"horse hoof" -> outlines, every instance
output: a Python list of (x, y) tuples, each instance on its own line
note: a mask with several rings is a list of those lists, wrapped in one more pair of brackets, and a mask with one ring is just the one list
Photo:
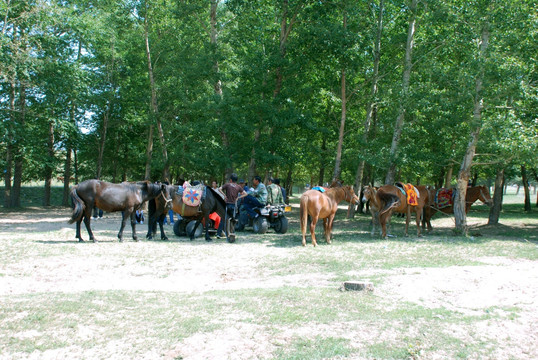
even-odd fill
[(164, 241), (168, 241), (169, 239), (169, 238), (165, 236), (166, 237), (162, 237), (161, 240)]
[(91, 239), (90, 239), (93, 243), (97, 243), (98, 242), (97, 239), (93, 238)]
[(210, 237), (205, 239), (207, 243), (208, 242), (211, 242), (212, 240)]
[(122, 243), (123, 243), (123, 239), (121, 238), (119, 238), (119, 242)]
[(85, 241), (81, 238), (78, 238), (78, 242), (83, 242)]
[(228, 238), (227, 239), (228, 242), (230, 243), (234, 243), (235, 241), (235, 236), (234, 234), (230, 234)]

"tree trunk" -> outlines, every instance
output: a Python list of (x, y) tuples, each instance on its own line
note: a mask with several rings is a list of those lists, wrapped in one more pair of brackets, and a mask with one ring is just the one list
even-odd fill
[(151, 123), (148, 129), (148, 141), (146, 149), (146, 160), (145, 175), (144, 179), (148, 181), (151, 177), (151, 162), (153, 150), (154, 125), (152, 124)]
[(107, 134), (109, 120), (110, 110), (110, 102), (107, 102), (105, 110), (103, 116), (103, 122), (101, 136), (99, 140), (99, 144), (97, 164), (96, 173), (96, 179), (101, 179), (102, 174), (103, 160)]
[(23, 136), (26, 117), (26, 89), (25, 85), (21, 83), (20, 87), (19, 102), (18, 106), (19, 110), (19, 120), (18, 124), (19, 130), (15, 137), (16, 139), (16, 147), (14, 153), (14, 165), (13, 184), (11, 196), (11, 207), (21, 207), (20, 198), (22, 182), (23, 162), (24, 155), (22, 150), (23, 146)]
[(397, 155), (404, 122), (407, 105), (409, 98), (410, 77), (412, 68), (412, 53), (414, 45), (414, 40), (416, 17), (417, 0), (412, 0), (409, 8), (410, 16), (407, 38), (405, 57), (405, 65), (402, 82), (402, 92), (400, 101), (399, 112), (395, 125), (391, 147), (389, 155), (389, 168), (385, 180), (385, 184), (393, 184), (395, 180), (396, 170), (398, 163)]
[(467, 235), (468, 229), (465, 209), (466, 205), (465, 201), (467, 188), (470, 176), (472, 161), (476, 151), (476, 145), (478, 141), (482, 123), (481, 113), (483, 105), (483, 99), (482, 92), (484, 73), (484, 64), (489, 41), (489, 30), (487, 22), (483, 27), (481, 37), (481, 41), (479, 53), (480, 69), (476, 79), (473, 118), (471, 137), (459, 171), (457, 183), (457, 191), (454, 203), (454, 210), (456, 230), (462, 234)]
[(499, 220), (502, 202), (503, 192), (504, 168), (502, 168), (497, 170), (495, 182), (493, 201), (493, 205), (490, 209), (488, 223), (490, 225), (494, 225), (498, 224)]
[(49, 123), (48, 136), (47, 146), (48, 154), (48, 161), (45, 166), (45, 185), (44, 192), (45, 190), (43, 205), (46, 206), (51, 206), (51, 189), (52, 181), (53, 167), (50, 162), (54, 160), (54, 121), (50, 119)]
[(531, 207), (530, 192), (529, 187), (529, 183), (527, 175), (526, 166), (522, 164), (521, 169), (522, 183), (523, 185), (525, 198), (524, 203), (524, 210), (527, 212), (531, 212), (532, 208)]
[[(536, 182), (538, 182), (538, 173), (534, 167), (532, 170), (531, 170)], [(536, 190), (536, 185), (534, 188), (535, 194), (537, 194), (536, 203), (536, 207), (538, 207), (538, 194)]]
[[(335, 161), (335, 165), (333, 174), (332, 181), (333, 182), (339, 179), (341, 174), (341, 166), (342, 150), (344, 138), (345, 125), (346, 121), (347, 113), (346, 104), (347, 106), (346, 81), (346, 70), (343, 66), (341, 76), (341, 100), (342, 104), (341, 111), (341, 120), (339, 130), (339, 136), (336, 153)], [(343, 20), (343, 28), (345, 32), (347, 29), (347, 16), (344, 9)]]
[(248, 171), (248, 180), (249, 184), (252, 184), (253, 179), (256, 174), (256, 147), (258, 143), (260, 135), (260, 131), (259, 128), (256, 128), (254, 136), (254, 144), (251, 150), (251, 154)]
[(70, 181), (71, 173), (72, 150), (70, 146), (69, 145), (66, 149), (66, 156), (64, 166), (64, 172), (63, 174), (64, 178), (63, 185), (63, 189), (62, 206), (69, 206)]
[[(220, 76), (219, 64), (217, 58), (217, 53), (218, 45), (217, 38), (218, 34), (217, 29), (217, 8), (220, 1), (218, 0), (211, 0), (210, 13), (210, 41), (213, 54), (213, 69), (215, 78), (214, 81), (214, 90), (218, 104), (221, 102), (223, 97), (222, 84)], [(226, 159), (225, 172), (225, 179), (228, 179), (234, 170), (232, 155), (230, 148), (229, 138), (225, 126), (225, 122), (221, 120), (221, 128), (220, 132), (223, 150), (224, 150), (223, 159)], [(221, 114), (219, 107), (217, 105), (216, 117), (220, 120)]]
[[(374, 46), (374, 54), (373, 71), (370, 103), (367, 108), (366, 119), (364, 123), (364, 132), (362, 138), (362, 145), (367, 143), (372, 121), (372, 116), (377, 106), (377, 98), (379, 75), (380, 51), (381, 39), (383, 28), (384, 1), (380, 0), (378, 17), (376, 38)], [(359, 194), (363, 186), (362, 182), (365, 165), (364, 155), (363, 154), (358, 166), (355, 179), (355, 192)], [(355, 215), (353, 211), (348, 217)]]
[[(167, 146), (165, 138), (161, 120), (159, 115), (157, 99), (157, 92), (155, 82), (149, 41), (148, 18), (149, 8), (146, 6), (146, 13), (144, 19), (144, 28), (145, 46), (148, 69), (148, 75), (150, 83), (151, 97), (151, 105), (150, 112), (151, 116), (150, 121), (152, 127), (156, 123), (159, 139), (161, 144), (164, 166), (162, 176), (163, 180), (169, 181), (170, 175), (169, 167), (170, 167), (167, 150)], [(145, 180), (149, 180), (151, 176), (151, 157), (146, 161), (146, 176)], [(148, 148), (146, 154), (151, 156), (152, 152)], [(153, 141), (151, 138), (151, 148), (153, 145)], [(153, 131), (149, 132), (153, 135)], [(150, 146), (148, 141), (148, 147)], [(149, 171), (147, 170), (149, 165)]]
[(14, 124), (17, 123), (17, 113), (15, 107), (15, 98), (16, 94), (15, 89), (15, 84), (12, 82), (10, 82), (9, 103), (9, 118), (10, 120), (7, 127), (7, 140), (8, 142), (6, 146), (6, 167), (4, 175), (4, 181), (5, 185), (4, 190), (4, 207), (8, 208), (11, 207), (11, 201), (12, 181), (11, 183), (12, 174), (14, 147), (15, 129)]

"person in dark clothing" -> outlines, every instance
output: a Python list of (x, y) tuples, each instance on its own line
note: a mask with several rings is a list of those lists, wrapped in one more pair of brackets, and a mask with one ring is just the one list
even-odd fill
[[(217, 189), (222, 192), (226, 195), (226, 211), (228, 216), (233, 216), (236, 210), (236, 204), (237, 200), (247, 196), (247, 194), (242, 186), (237, 183), (238, 178), (236, 174), (231, 174), (228, 182)], [(225, 222), (226, 221), (222, 221), (217, 231), (217, 238), (221, 238), (223, 236), (222, 231), (224, 230)]]

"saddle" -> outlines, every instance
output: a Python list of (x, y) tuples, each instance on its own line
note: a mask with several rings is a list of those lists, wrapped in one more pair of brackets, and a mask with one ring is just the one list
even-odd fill
[(453, 200), (455, 196), (455, 192), (453, 189), (441, 188), (439, 189), (438, 189), (435, 195), (435, 199), (434, 199), (436, 207), (440, 209), (454, 205), (453, 204)]
[(407, 199), (407, 204), (413, 206), (417, 206), (418, 204), (418, 199), (420, 195), (417, 189), (411, 184), (407, 184), (399, 183), (399, 182), (395, 184), (406, 197)]
[(323, 193), (325, 192), (327, 188), (325, 188), (320, 186), (316, 186), (312, 188), (312, 190), (316, 190)]

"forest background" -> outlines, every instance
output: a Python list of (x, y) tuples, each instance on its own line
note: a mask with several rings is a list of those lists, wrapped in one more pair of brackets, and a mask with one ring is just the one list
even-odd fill
[(328, 1), (288, 0), (95, 1), (0, 0), (0, 96), (1, 166), (4, 178), (4, 207), (20, 207), (21, 184), (32, 181), (44, 181), (44, 205), (50, 205), (51, 186), (56, 180), (64, 183), (63, 205), (68, 205), (69, 187), (90, 177), (110, 181), (201, 179), (223, 182), (232, 171), (249, 180), (255, 175), (279, 177), (290, 192), (293, 184), (323, 184), (337, 178), (355, 185), (392, 183), (396, 181), (463, 188), (479, 181), (500, 189), (510, 180), (521, 182), (525, 191), (525, 210), (530, 211), (529, 181), (538, 182), (538, 75), (536, 68), (538, 17), (534, 0), (365, 1), (340, 0)]

